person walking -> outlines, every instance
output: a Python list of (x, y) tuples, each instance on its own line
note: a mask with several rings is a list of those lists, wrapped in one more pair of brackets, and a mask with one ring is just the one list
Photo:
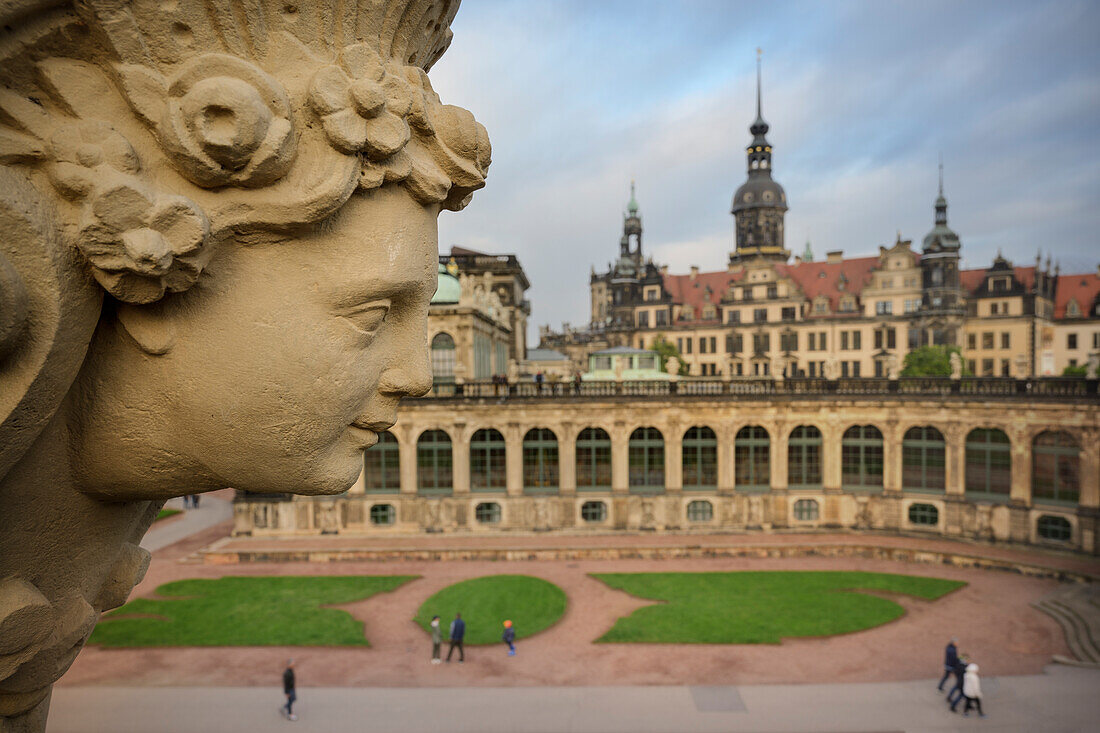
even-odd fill
[(280, 711), (288, 720), (295, 721), (299, 718), (293, 713), (292, 708), (293, 704), (296, 700), (296, 682), (294, 668), (294, 660), (289, 658), (286, 668), (283, 673), (283, 681), (284, 693), (287, 700), (286, 705), (280, 708)]
[(953, 712), (958, 702), (963, 696), (964, 677), (968, 661), (968, 657), (964, 654), (958, 657), (953, 671), (955, 678), (955, 682), (946, 699)]
[(441, 649), (442, 635), (440, 625), (440, 616), (434, 615), (430, 623), (432, 646), (432, 655), (431, 664), (441, 664)]
[(449, 642), (449, 649), (446, 661), (449, 663), (456, 646), (460, 654), (459, 663), (464, 662), (464, 655), (463, 642), (465, 630), (465, 623), (462, 619), (460, 613), (456, 613), (454, 620), (450, 623)]
[(944, 684), (955, 671), (955, 667), (958, 661), (957, 645), (957, 638), (952, 637), (945, 649), (944, 664), (943, 662), (944, 671), (943, 675), (938, 685), (937, 689), (942, 692)]
[(515, 631), (511, 620), (506, 620), (503, 622), (504, 630), (502, 634), (502, 640), (508, 645), (508, 656), (515, 656), (516, 652), (514, 643), (515, 637)]
[(967, 717), (972, 706), (976, 708), (979, 715), (982, 719), (986, 717), (982, 709), (981, 700), (982, 695), (980, 686), (979, 671), (978, 664), (972, 663), (966, 667), (963, 686), (963, 694), (966, 699), (966, 703), (963, 712), (964, 717)]

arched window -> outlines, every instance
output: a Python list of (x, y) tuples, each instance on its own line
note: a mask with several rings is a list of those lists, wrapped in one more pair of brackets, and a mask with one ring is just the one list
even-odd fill
[(636, 428), (630, 436), (628, 446), (628, 464), (629, 488), (633, 493), (661, 493), (664, 489), (664, 449), (663, 436), (655, 427)]
[(480, 492), (504, 492), (506, 488), (506, 449), (504, 436), (496, 429), (479, 429), (471, 436), (470, 453), (470, 477), (471, 491)]
[(940, 431), (931, 426), (911, 427), (904, 435), (902, 447), (903, 451), (902, 489), (914, 491), (941, 493), (945, 490), (945, 476), (946, 454), (944, 437)]
[(607, 432), (599, 428), (586, 428), (580, 432), (576, 444), (576, 459), (577, 491), (607, 490), (611, 489), (611, 441)]
[(585, 501), (581, 507), (581, 516), (583, 521), (594, 523), (607, 521), (607, 507), (604, 501)]
[(557, 493), (559, 484), (558, 442), (553, 431), (545, 428), (535, 428), (528, 431), (524, 438), (522, 447), (523, 479), (524, 493)]
[(1080, 482), (1080, 448), (1070, 433), (1058, 431), (1045, 431), (1034, 438), (1032, 461), (1033, 468), (1032, 483), (1032, 501), (1068, 503), (1076, 504), (1079, 500)]
[(870, 425), (850, 427), (844, 434), (842, 440), (842, 487), (860, 490), (881, 490), (883, 486), (883, 470), (884, 466), (882, 433), (875, 427)]
[(475, 518), (478, 523), (486, 524), (487, 523), (500, 523), (502, 514), (500, 503), (494, 502), (484, 502), (476, 505), (475, 510)]
[(453, 338), (448, 333), (439, 333), (433, 337), (431, 344), (431, 359), (433, 378), (434, 383), (442, 385), (454, 384), (455, 350), (455, 344)]
[(816, 426), (803, 425), (795, 428), (790, 435), (788, 447), (788, 484), (790, 488), (820, 488), (822, 484), (821, 449), (822, 443), (822, 434)]
[(793, 510), (794, 518), (799, 521), (814, 521), (819, 519), (819, 505), (817, 501), (813, 499), (800, 499), (794, 502)]
[(366, 493), (398, 493), (400, 489), (400, 452), (396, 438), (388, 431), (379, 434), (378, 442), (364, 452), (364, 480)]
[(714, 489), (717, 484), (717, 439), (713, 430), (704, 426), (695, 426), (686, 431), (682, 444), (682, 468), (683, 486), (684, 490), (701, 489)]
[(735, 437), (734, 454), (735, 478), (735, 488), (739, 490), (754, 491), (767, 491), (770, 487), (770, 439), (767, 430), (761, 426), (745, 426), (739, 430)]
[(453, 492), (452, 479), (452, 450), (451, 441), (447, 433), (441, 430), (428, 430), (421, 434), (417, 443), (417, 460), (418, 492), (424, 495), (449, 495)]
[(965, 447), (965, 493), (973, 498), (1002, 501), (1009, 497), (1011, 486), (1011, 447), (1009, 439), (1001, 429), (978, 428), (973, 430), (967, 435)]
[(1061, 542), (1069, 542), (1072, 538), (1072, 527), (1069, 521), (1063, 517), (1052, 515), (1040, 515), (1037, 520), (1037, 533), (1040, 538), (1050, 540)]
[(713, 506), (710, 501), (702, 500), (695, 500), (688, 503), (686, 512), (688, 520), (694, 522), (707, 522), (713, 520)]

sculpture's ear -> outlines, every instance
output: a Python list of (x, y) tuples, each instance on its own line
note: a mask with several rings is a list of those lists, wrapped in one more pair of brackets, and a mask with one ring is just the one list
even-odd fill
[(160, 304), (141, 306), (119, 304), (116, 313), (118, 320), (122, 327), (143, 352), (152, 355), (163, 355), (171, 349), (175, 342), (176, 332), (172, 319), (164, 317)]

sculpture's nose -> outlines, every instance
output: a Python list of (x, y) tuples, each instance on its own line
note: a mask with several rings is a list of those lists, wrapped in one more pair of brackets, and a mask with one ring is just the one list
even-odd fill
[(382, 374), (379, 385), (380, 392), (402, 396), (409, 396), (418, 397), (426, 394), (430, 391), (432, 384), (432, 376), (427, 351), (422, 344), (418, 343), (419, 348), (402, 355), (405, 357), (394, 366), (389, 368)]

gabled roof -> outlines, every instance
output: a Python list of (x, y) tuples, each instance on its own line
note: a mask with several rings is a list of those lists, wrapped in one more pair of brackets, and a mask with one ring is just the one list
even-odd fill
[[(982, 269), (960, 270), (960, 286), (967, 293), (973, 295), (980, 289), (988, 274), (1000, 275), (1009, 274), (1007, 270), (995, 270), (991, 268)], [(1024, 287), (1025, 291), (1031, 291), (1035, 283), (1035, 266), (1016, 266), (1011, 269), (1012, 276)]]
[(1100, 275), (1091, 273), (1079, 275), (1075, 274), (1058, 276), (1055, 300), (1054, 319), (1066, 318), (1066, 308), (1071, 300), (1075, 300), (1080, 310), (1080, 318), (1089, 316), (1093, 305), (1100, 293)]
[[(690, 274), (680, 275), (663, 275), (663, 287), (670, 295), (674, 303), (693, 307), (699, 315), (703, 306), (709, 304), (717, 305), (725, 294), (730, 283), (741, 280), (744, 276), (744, 270), (736, 273), (725, 271), (698, 273), (693, 279)], [(708, 299), (708, 286), (710, 295)]]
[[(841, 297), (845, 295), (859, 296), (869, 281), (874, 270), (878, 268), (880, 261), (878, 256), (847, 259), (832, 264), (826, 261), (804, 262), (792, 265), (781, 264), (776, 266), (779, 273), (789, 276), (799, 287), (807, 299), (811, 301), (820, 296), (828, 297), (831, 311), (837, 312)], [(839, 288), (843, 277), (843, 289)]]

